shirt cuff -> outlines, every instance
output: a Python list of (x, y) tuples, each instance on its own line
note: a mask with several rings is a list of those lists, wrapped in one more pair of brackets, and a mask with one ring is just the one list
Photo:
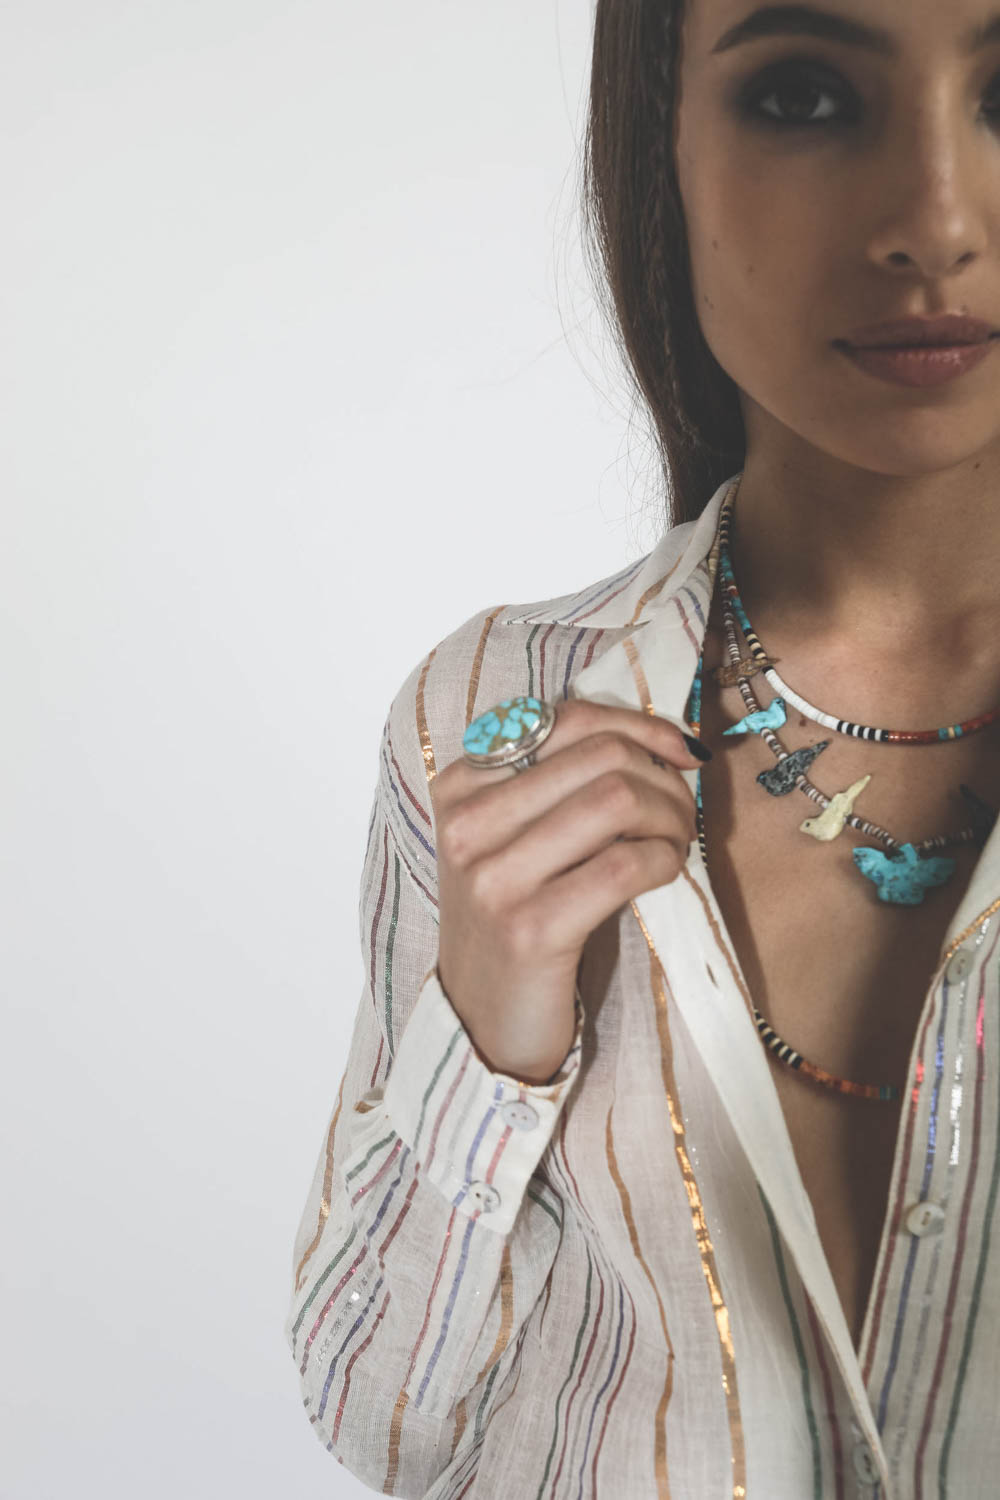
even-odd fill
[(544, 1084), (532, 1085), (490, 1070), (479, 1056), (460, 1019), (445, 994), (434, 969), (427, 977), (401, 1036), (384, 1090), (383, 1105), (390, 1125), (413, 1152), (422, 1174), (466, 1217), (481, 1217), (484, 1225), (505, 1235), (511, 1231), (527, 1185), (547, 1146), (580, 1067), (584, 1013), (578, 987), (575, 1002), (576, 1025), (573, 1042), (558, 1072)]

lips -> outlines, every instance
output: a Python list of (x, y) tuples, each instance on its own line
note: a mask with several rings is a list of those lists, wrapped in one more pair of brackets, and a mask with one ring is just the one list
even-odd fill
[(957, 315), (947, 315), (933, 318), (911, 318), (870, 325), (855, 331), (845, 339), (834, 341), (855, 348), (899, 348), (960, 345), (982, 343), (1000, 334), (1000, 330), (983, 320)]

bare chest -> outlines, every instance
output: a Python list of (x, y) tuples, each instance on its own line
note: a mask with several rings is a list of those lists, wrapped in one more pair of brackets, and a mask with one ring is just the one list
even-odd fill
[[(884, 904), (852, 861), (851, 849), (875, 843), (850, 828), (826, 843), (801, 832), (800, 823), (821, 810), (798, 791), (772, 798), (755, 778), (775, 763), (771, 750), (756, 735), (722, 738), (722, 731), (747, 711), (737, 689), (717, 689), (709, 679), (710, 656), (707, 644), (701, 730), (715, 757), (701, 774), (709, 877), (751, 998), (780, 1036), (810, 1061), (852, 1082), (905, 1085), (915, 1035), (944, 938), (979, 855), (974, 846), (946, 850), (959, 864), (949, 883), (928, 892), (919, 907)], [(812, 1082), (767, 1052), (769, 1066), (819, 1233), (856, 1347), (860, 1339), (884, 1222), (902, 1104), (845, 1096)], [(788, 750), (826, 738), (832, 742), (807, 774), (828, 797), (871, 772), (870, 794), (856, 810), (907, 841), (963, 827), (963, 806), (942, 790), (941, 751), (956, 751), (946, 782), (964, 780), (995, 802), (1000, 785), (993, 746), (926, 746), (936, 765), (918, 749), (853, 741), (793, 714), (780, 735)], [(758, 696), (766, 703), (773, 695), (764, 683)]]

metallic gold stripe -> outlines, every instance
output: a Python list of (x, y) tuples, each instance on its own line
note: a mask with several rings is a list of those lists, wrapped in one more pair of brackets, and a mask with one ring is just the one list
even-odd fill
[(962, 943), (975, 932), (984, 920), (1000, 909), (1000, 897), (978, 915), (972, 923), (959, 935), (954, 939), (947, 949), (941, 956), (939, 962), (939, 968), (947, 964), (953, 954)]
[(625, 637), (623, 644), (643, 711), (651, 716), (656, 713), (651, 702), (648, 684), (633, 637)]
[(657, 1407), (654, 1437), (654, 1460), (658, 1497), (662, 1500), (669, 1500), (670, 1492), (667, 1464), (666, 1441), (666, 1415), (672, 1393), (674, 1362), (674, 1352), (667, 1325), (664, 1306), (654, 1277), (642, 1252), (635, 1226), (630, 1197), (618, 1166), (614, 1145), (611, 1110), (608, 1111), (606, 1127), (606, 1153), (609, 1169), (619, 1193), (622, 1211), (628, 1230), (633, 1252), (649, 1282), (656, 1297), (664, 1340), (668, 1351), (667, 1377)]
[(328, 1131), (324, 1175), (317, 1227), (313, 1238), (303, 1254), (295, 1273), (295, 1290), (300, 1290), (303, 1283), (305, 1266), (314, 1253), (321, 1240), (323, 1228), (329, 1216), (330, 1202), (334, 1163), (333, 1150), (336, 1127), (341, 1107), (345, 1074), (342, 1078), (332, 1119)]
[(390, 1422), (386, 1475), (382, 1493), (389, 1495), (395, 1494), (395, 1487), (399, 1469), (399, 1454), (403, 1420), (410, 1398), (404, 1385), (395, 1404)]
[(650, 955), (651, 980), (656, 1006), (656, 1016), (661, 1052), (661, 1070), (674, 1135), (675, 1151), (691, 1209), (693, 1227), (718, 1331), (722, 1369), (722, 1381), (731, 1443), (732, 1489), (733, 1500), (746, 1500), (746, 1458), (738, 1391), (736, 1367), (728, 1309), (723, 1298), (714, 1252), (696, 1179), (688, 1156), (682, 1113), (679, 1107), (667, 1011), (666, 976), (647, 928), (633, 900), (630, 905), (646, 940)]
[(630, 625), (638, 623), (639, 618), (646, 604), (662, 590), (673, 574), (681, 559), (678, 559), (668, 573), (647, 588), (637, 603), (631, 619), (626, 623)]
[(468, 688), (466, 715), (466, 725), (472, 722), (475, 715), (475, 703), (488, 636), (496, 619), (506, 606), (498, 606), (486, 619), (483, 626), (473, 662)]
[(437, 646), (431, 650), (424, 664), (419, 680), (416, 693), (416, 712), (418, 733), (421, 745), (428, 785), (432, 782), (437, 773), (435, 763), (433, 748), (428, 730), (424, 700), (425, 684), (430, 667), (436, 654)]

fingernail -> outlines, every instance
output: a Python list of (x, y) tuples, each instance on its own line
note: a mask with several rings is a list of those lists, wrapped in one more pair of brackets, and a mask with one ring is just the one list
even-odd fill
[(713, 757), (713, 752), (697, 739), (687, 734), (682, 732), (682, 736), (692, 755), (704, 762), (710, 761)]

